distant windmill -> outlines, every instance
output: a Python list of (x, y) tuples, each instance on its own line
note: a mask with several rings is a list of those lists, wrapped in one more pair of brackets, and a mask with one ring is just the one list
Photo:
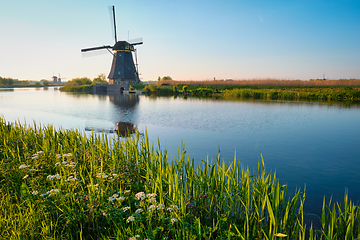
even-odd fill
[[(108, 76), (109, 84), (119, 84), (123, 85), (134, 84), (140, 82), (137, 66), (138, 66), (137, 61), (136, 50), (134, 46), (143, 44), (142, 38), (126, 41), (117, 41), (116, 31), (115, 10), (114, 6), (112, 6), (115, 42), (114, 46), (109, 45), (84, 49), (81, 49), (81, 52), (85, 52), (103, 49), (107, 49), (113, 56), (112, 66), (110, 72)], [(136, 68), (135, 66), (132, 52), (135, 52)]]

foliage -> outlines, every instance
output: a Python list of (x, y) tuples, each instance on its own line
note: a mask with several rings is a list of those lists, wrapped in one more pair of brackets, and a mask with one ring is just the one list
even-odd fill
[(145, 84), (141, 83), (137, 84), (132, 85), (133, 88), (137, 90), (144, 90), (145, 88)]
[(65, 92), (85, 92), (87, 93), (92, 92), (93, 86), (94, 85), (82, 85), (78, 86), (64, 86), (59, 88), (60, 91)]
[(185, 92), (186, 92), (188, 87), (185, 85), (182, 87), (182, 91)]
[(11, 78), (4, 78), (0, 77), (0, 86), (12, 86), (14, 82), (15, 81)]
[(101, 73), (103, 74), (99, 74), (98, 77), (94, 78), (92, 82), (93, 83), (97, 83), (95, 82), (103, 84), (108, 84), (108, 82), (107, 82), (105, 74)]
[(85, 77), (81, 78), (75, 78), (70, 81), (66, 82), (65, 85), (66, 86), (75, 86), (84, 85), (88, 85), (92, 84), (92, 82), (89, 78)]
[(37, 81), (38, 82), (36, 82), (33, 84), (38, 87), (42, 84), (41, 83)]
[(93, 134), (89, 137), (77, 130), (54, 129), (54, 127), (30, 126), (6, 122), (0, 117), (0, 239), (163, 239), (277, 239), (282, 236), (291, 239), (305, 239), (305, 233), (309, 239), (353, 239), (359, 237), (360, 212), (358, 207), (348, 200), (346, 191), (343, 206), (336, 203), (333, 207), (324, 203), (321, 229), (315, 231), (304, 224), (303, 207), (306, 194), (296, 190), (294, 196), (288, 196), (286, 184), (281, 186), (275, 175), (270, 175), (265, 172), (264, 161), (260, 161), (256, 173), (243, 167), (235, 157), (233, 163), (228, 164), (220, 160), (220, 153), (214, 164), (207, 158), (197, 168), (192, 160), (185, 158), (185, 149), (181, 148), (178, 156), (170, 159), (165, 150), (150, 145), (146, 132), (143, 138), (139, 133), (127, 139), (111, 138), (103, 134)]
[(49, 85), (49, 81), (45, 80), (42, 82), (43, 86), (48, 86)]
[(165, 76), (161, 78), (161, 82), (162, 81), (172, 80), (173, 79), (169, 76)]

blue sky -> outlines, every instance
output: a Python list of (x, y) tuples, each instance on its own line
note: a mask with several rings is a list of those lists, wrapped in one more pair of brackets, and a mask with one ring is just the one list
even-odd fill
[(203, 80), (216, 78), (249, 79), (261, 78), (300, 79), (322, 78), (325, 73), (327, 78), (335, 79), (346, 78), (360, 78), (360, 1), (327, 1), (323, 0), (275, 1), (252, 0), (244, 1), (155, 0), (109, 1), (75, 1), (71, 0), (53, 1), (24, 1), (14, 0), (10, 1), (0, 0), (0, 76), (31, 80), (50, 79), (53, 74), (60, 74), (68, 80), (77, 77), (88, 77), (93, 78), (102, 73), (109, 74), (112, 58), (108, 52), (102, 55), (84, 58), (80, 52), (81, 48), (95, 47), (114, 43), (108, 7), (115, 4), (118, 40), (126, 40), (139, 37), (143, 37), (144, 44), (138, 47), (138, 58), (142, 80), (156, 80), (158, 76), (169, 75), (177, 80)]

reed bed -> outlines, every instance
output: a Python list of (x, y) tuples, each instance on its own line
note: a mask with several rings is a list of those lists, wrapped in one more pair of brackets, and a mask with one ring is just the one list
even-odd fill
[(327, 80), (320, 79), (300, 80), (284, 80), (274, 79), (268, 78), (270, 79), (261, 79), (239, 80), (230, 80), (232, 81), (224, 80), (206, 80), (202, 81), (198, 80), (199, 81), (193, 80), (170, 80), (160, 81), (156, 84), (180, 85), (204, 85), (202, 86), (211, 85), (215, 85), (238, 86), (296, 86), (300, 87), (305, 86), (303, 87), (310, 86), (321, 86), (325, 87), (338, 86), (360, 86), (360, 79), (349, 79)]
[(281, 185), (274, 174), (266, 173), (263, 159), (259, 160), (258, 169), (252, 171), (240, 164), (235, 155), (234, 161), (229, 164), (222, 160), (220, 153), (212, 163), (207, 156), (197, 167), (192, 159), (186, 158), (184, 147), (179, 149), (178, 156), (169, 156), (166, 150), (149, 143), (146, 133), (142, 136), (138, 133), (129, 138), (124, 139), (95, 133), (88, 137), (79, 130), (56, 129), (52, 126), (25, 125), (7, 122), (0, 117), (0, 239), (190, 239), (354, 239), (360, 237), (360, 208), (350, 201), (345, 191), (344, 204), (324, 204), (321, 220), (323, 228), (316, 230), (304, 224), (303, 208), (305, 199), (305, 191), (296, 190), (294, 196), (288, 196), (286, 185)]

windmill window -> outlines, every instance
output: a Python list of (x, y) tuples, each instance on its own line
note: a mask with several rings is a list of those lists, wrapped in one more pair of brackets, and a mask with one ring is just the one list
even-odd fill
[(120, 71), (119, 70), (118, 75), (120, 75)]

